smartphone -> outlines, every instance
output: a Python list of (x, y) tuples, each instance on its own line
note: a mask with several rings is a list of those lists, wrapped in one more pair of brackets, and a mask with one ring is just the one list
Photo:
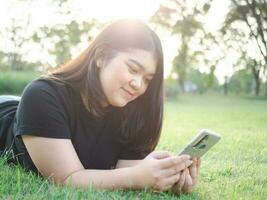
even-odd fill
[(178, 155), (186, 154), (191, 156), (191, 158), (197, 157), (198, 158), (202, 157), (205, 153), (221, 139), (221, 136), (217, 133), (211, 131), (207, 129), (202, 129), (199, 134), (192, 139), (186, 146), (186, 147), (181, 150)]

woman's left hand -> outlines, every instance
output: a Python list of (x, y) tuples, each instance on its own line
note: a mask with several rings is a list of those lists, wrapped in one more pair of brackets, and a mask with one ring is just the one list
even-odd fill
[(197, 183), (200, 169), (201, 161), (200, 159), (194, 158), (193, 161), (192, 165), (188, 168), (184, 170), (181, 174), (179, 181), (173, 185), (173, 186), (171, 189), (172, 192), (178, 195), (179, 195), (182, 193), (188, 194), (188, 193), (192, 192), (193, 189)]

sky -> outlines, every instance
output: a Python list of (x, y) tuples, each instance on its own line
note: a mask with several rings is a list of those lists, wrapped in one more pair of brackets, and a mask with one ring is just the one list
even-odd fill
[[(85, 20), (94, 18), (104, 22), (124, 18), (136, 18), (148, 23), (149, 18), (153, 15), (160, 5), (161, 0), (92, 0), (70, 0), (68, 6), (75, 11), (74, 16), (76, 19)], [(19, 2), (14, 0), (0, 0), (0, 29), (6, 27), (10, 22), (10, 18), (16, 16), (16, 19), (22, 20), (27, 10), (30, 10), (31, 16), (31, 25), (33, 29), (39, 26), (50, 24), (55, 24), (70, 20), (66, 17), (55, 17), (55, 8), (49, 4), (49, 0), (35, 0), (30, 4), (26, 4), (22, 1)], [(222, 0), (214, 0), (211, 9), (211, 11), (205, 21), (206, 28), (211, 31), (215, 31), (220, 27), (228, 8), (229, 4), (228, 0), (220, 1)], [(175, 37), (171, 37), (167, 31), (157, 31), (157, 33), (161, 39), (163, 47), (165, 64), (165, 78), (170, 72), (170, 68), (173, 57), (177, 54), (178, 41)], [(231, 57), (219, 63), (215, 72), (216, 75), (220, 82), (222, 82), (225, 75), (230, 75), (233, 73)], [(47, 55), (39, 55), (39, 51), (37, 49), (29, 54), (31, 58), (37, 58), (41, 60), (48, 60), (52, 58)], [(6, 49), (9, 45), (0, 40), (0, 46), (5, 46)], [(29, 47), (29, 51), (38, 47)], [(28, 28), (27, 31), (32, 30)]]

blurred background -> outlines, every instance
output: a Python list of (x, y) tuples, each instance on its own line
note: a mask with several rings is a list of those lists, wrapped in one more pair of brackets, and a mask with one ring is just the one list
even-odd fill
[(78, 55), (85, 48), (104, 25), (114, 20), (124, 18), (137, 18), (149, 24), (152, 29), (156, 31), (162, 40), (165, 63), (165, 94), (167, 99), (174, 99), (185, 93), (249, 96), (258, 96), (266, 100), (267, 94), (267, 0), (133, 0), (96, 0), (0, 0), (0, 94), (13, 94), (20, 95), (26, 84), (50, 68), (59, 66)]

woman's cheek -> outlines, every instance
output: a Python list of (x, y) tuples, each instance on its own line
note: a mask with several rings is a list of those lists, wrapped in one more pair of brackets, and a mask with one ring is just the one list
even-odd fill
[(119, 70), (121, 71), (117, 73), (118, 77), (118, 79), (120, 79), (122, 84), (124, 85), (128, 83), (129, 83), (132, 78), (132, 74), (130, 74), (128, 70)]

